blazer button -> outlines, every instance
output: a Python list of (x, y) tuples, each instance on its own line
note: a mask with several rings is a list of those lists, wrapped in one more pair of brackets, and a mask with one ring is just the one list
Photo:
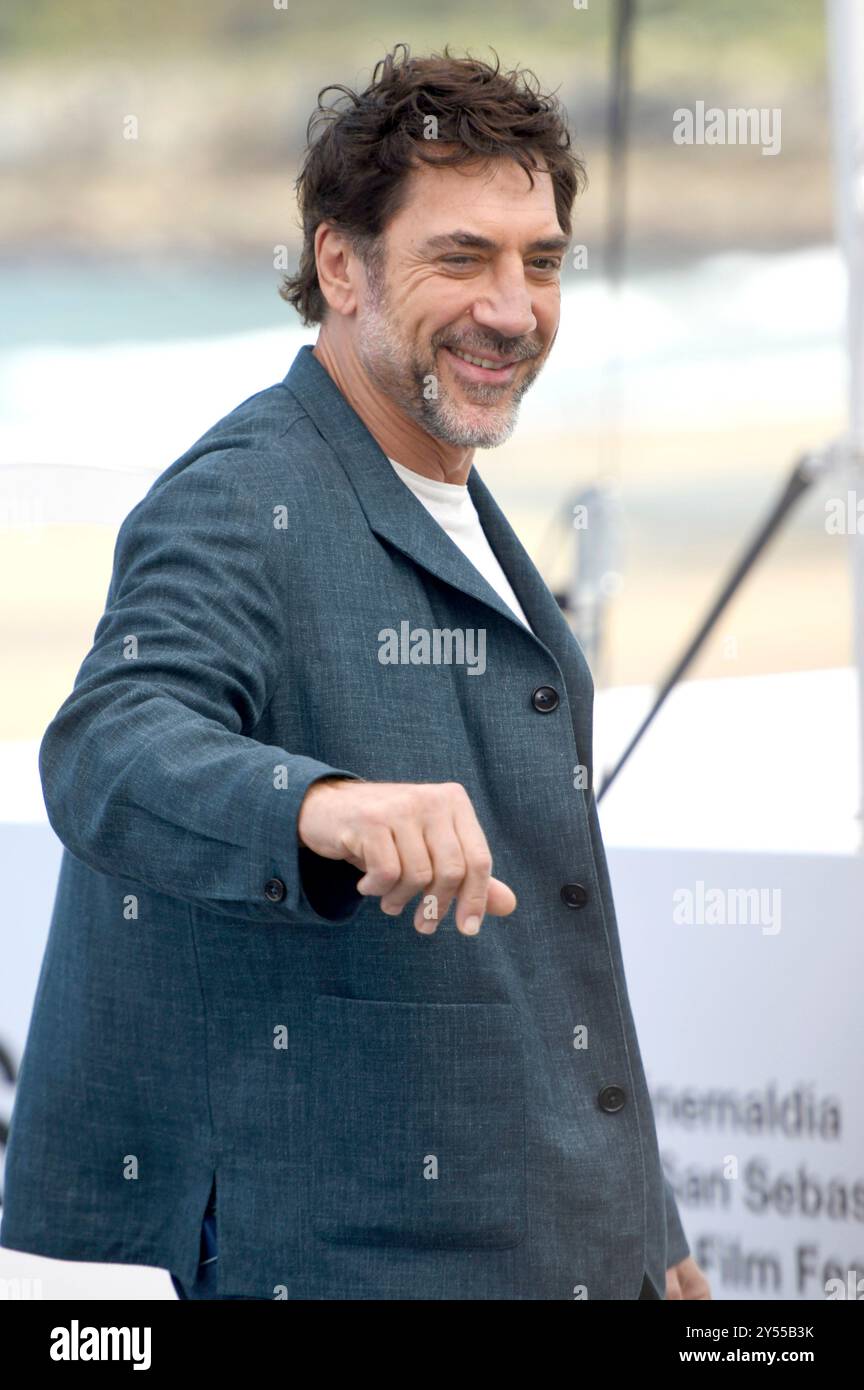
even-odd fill
[(554, 711), (559, 705), (559, 696), (556, 690), (550, 686), (540, 686), (532, 693), (532, 702), (534, 709), (541, 713), (548, 713)]
[(582, 884), (576, 883), (569, 883), (562, 886), (560, 893), (562, 900), (567, 907), (573, 909), (580, 909), (588, 902), (588, 892)]
[(286, 896), (286, 887), (284, 882), (278, 878), (271, 878), (266, 883), (264, 887), (264, 894), (267, 899), (272, 902), (279, 902)]
[(608, 1113), (616, 1113), (624, 1107), (626, 1100), (626, 1094), (622, 1087), (615, 1085), (605, 1086), (599, 1093), (598, 1102), (601, 1108)]

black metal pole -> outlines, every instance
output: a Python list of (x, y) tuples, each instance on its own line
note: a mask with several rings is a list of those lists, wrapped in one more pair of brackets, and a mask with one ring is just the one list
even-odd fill
[(635, 14), (635, 0), (617, 0), (613, 17), (612, 50), (612, 73), (608, 120), (609, 181), (607, 199), (607, 221), (604, 266), (605, 274), (611, 286), (616, 287), (620, 282), (623, 272), (626, 228), (627, 154), (630, 122), (632, 33)]
[(712, 631), (729, 602), (792, 508), (815, 479), (814, 456), (808, 452), (798, 460), (781, 493), (764, 522), (739, 558), (695, 634), (660, 686), (651, 708), (609, 773), (605, 775), (596, 799), (600, 801), (631, 755), (672, 690), (690, 666)]

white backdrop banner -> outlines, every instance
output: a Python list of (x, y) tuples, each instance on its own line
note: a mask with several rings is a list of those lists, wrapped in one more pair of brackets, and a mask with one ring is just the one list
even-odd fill
[(664, 1159), (692, 1250), (718, 1299), (864, 1299), (864, 1013), (864, 857), (609, 848), (609, 857), (630, 991)]

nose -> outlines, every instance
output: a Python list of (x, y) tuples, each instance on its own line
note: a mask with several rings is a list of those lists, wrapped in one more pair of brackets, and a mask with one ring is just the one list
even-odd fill
[(476, 324), (491, 330), (505, 338), (516, 339), (534, 332), (537, 327), (537, 319), (533, 311), (531, 292), (525, 276), (523, 264), (520, 258), (516, 265), (500, 268), (493, 279), (473, 303), (472, 316)]

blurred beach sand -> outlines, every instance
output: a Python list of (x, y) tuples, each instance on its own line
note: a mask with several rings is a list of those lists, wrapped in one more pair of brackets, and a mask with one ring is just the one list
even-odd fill
[[(833, 434), (837, 421), (815, 418), (809, 427), (765, 428), (762, 440), (751, 430), (624, 435), (619, 440), (620, 476), (624, 493), (623, 586), (608, 608), (608, 645), (599, 679), (612, 684), (654, 683), (665, 673), (714, 596), (733, 559), (775, 495), (796, 452)], [(4, 682), (0, 727), (6, 739), (37, 738), (69, 692), (104, 607), (111, 570), (116, 527), (76, 523), (0, 528), (0, 581), (7, 596), (19, 595), (19, 602), (4, 605), (0, 641), (15, 656)], [(848, 539), (825, 533), (823, 489), (804, 500), (789, 525), (763, 557), (691, 672), (691, 678), (731, 676), (843, 666), (850, 664), (851, 598)], [(567, 541), (559, 537), (544, 550), (556, 496), (562, 503), (576, 482), (587, 481), (594, 438), (520, 440), (518, 431), (501, 449), (475, 455), (475, 464), (546, 579), (555, 590), (567, 584)], [(740, 503), (742, 478), (750, 511)]]

